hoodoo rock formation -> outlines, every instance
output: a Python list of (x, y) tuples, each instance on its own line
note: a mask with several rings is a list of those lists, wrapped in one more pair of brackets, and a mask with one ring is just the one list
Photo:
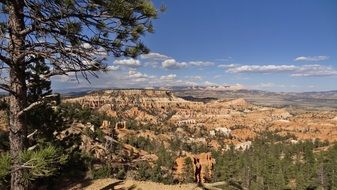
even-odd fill
[[(296, 142), (307, 139), (312, 140), (318, 139), (324, 141), (326, 140), (331, 142), (337, 140), (337, 122), (336, 117), (337, 113), (333, 111), (316, 113), (312, 112), (298, 113), (290, 112), (286, 109), (281, 109), (254, 105), (241, 98), (232, 100), (213, 100), (206, 103), (204, 102), (190, 101), (177, 97), (171, 92), (164, 90), (107, 90), (93, 93), (82, 97), (72, 98), (65, 100), (68, 102), (76, 103), (93, 108), (106, 113), (111, 116), (116, 117), (121, 121), (114, 126), (112, 126), (107, 123), (103, 124), (101, 128), (108, 131), (109, 127), (115, 127), (118, 131), (118, 138), (125, 139), (131, 136), (160, 142), (169, 147), (172, 139), (179, 139), (179, 144), (175, 146), (188, 146), (191, 150), (196, 146), (202, 146), (208, 148), (204, 153), (198, 154), (187, 152), (182, 155), (176, 160), (175, 174), (178, 178), (184, 173), (184, 166), (186, 158), (191, 158), (193, 165), (193, 176), (199, 175), (197, 171), (200, 169), (200, 179), (207, 180), (208, 176), (212, 175), (212, 168), (214, 160), (208, 151), (213, 148), (224, 151), (232, 147), (237, 150), (242, 151), (246, 150), (250, 148), (254, 139), (262, 132), (267, 131), (272, 131), (282, 135), (291, 135), (296, 138)], [(144, 151), (138, 151), (136, 147), (126, 145), (131, 152), (135, 153), (143, 159), (152, 158), (151, 154)]]
[(146, 124), (167, 125), (179, 127), (186, 126), (194, 130), (198, 130), (202, 128), (208, 131), (208, 134), (214, 135), (215, 131), (221, 128), (228, 130), (231, 135), (225, 134), (234, 138), (233, 142), (240, 143), (244, 142), (255, 137), (256, 133), (266, 130), (279, 131), (285, 131), (301, 139), (320, 138), (318, 139), (333, 141), (337, 140), (337, 136), (334, 131), (337, 129), (336, 113), (330, 112), (326, 112), (318, 114), (312, 113), (305, 113), (294, 115), (290, 114), (286, 109), (281, 109), (257, 106), (249, 103), (242, 98), (231, 100), (217, 100), (206, 103), (200, 102), (188, 101), (175, 96), (172, 92), (165, 90), (142, 89), (130, 90), (109, 90), (97, 92), (84, 96), (75, 98), (67, 99), (68, 102), (77, 102), (84, 106), (95, 108), (112, 116), (126, 119), (132, 119)]

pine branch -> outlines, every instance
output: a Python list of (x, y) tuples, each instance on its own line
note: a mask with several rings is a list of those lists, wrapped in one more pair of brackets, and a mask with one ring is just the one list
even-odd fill
[(100, 70), (96, 67), (86, 67), (88, 68), (69, 69), (56, 70), (49, 73), (50, 74), (45, 75), (46, 78), (48, 78), (52, 76), (61, 75), (65, 75), (66, 73), (75, 72), (80, 72), (91, 71)]
[(57, 98), (60, 95), (58, 94), (50, 94), (52, 95), (48, 95), (44, 97), (40, 100), (30, 104), (30, 105), (22, 110), (18, 113), (18, 117), (22, 116), (25, 113), (30, 111), (31, 110), (32, 110), (37, 107), (44, 104), (49, 100)]
[(5, 56), (0, 54), (0, 60), (3, 62), (8, 65), (13, 65), (11, 64), (12, 62), (10, 58), (9, 60), (9, 58)]
[(31, 134), (27, 135), (27, 137), (28, 139), (32, 137), (33, 135), (37, 133), (37, 129), (35, 129)]
[(1, 89), (10, 93), (10, 94), (15, 95), (15, 92), (10, 89), (9, 85), (5, 84), (0, 84), (0, 89)]

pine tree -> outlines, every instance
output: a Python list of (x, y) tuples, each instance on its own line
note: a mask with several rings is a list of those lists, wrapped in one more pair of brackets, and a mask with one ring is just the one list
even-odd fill
[(28, 99), (27, 73), (28, 65), (41, 58), (50, 66), (50, 72), (43, 77), (47, 78), (57, 75), (64, 75), (70, 72), (80, 73), (85, 79), (89, 80), (87, 71), (96, 77), (95, 71), (106, 70), (105, 55), (109, 53), (116, 57), (123, 56), (135, 57), (143, 53), (147, 53), (148, 49), (143, 44), (140, 39), (143, 34), (153, 31), (152, 20), (156, 18), (157, 11), (149, 0), (118, 0), (114, 1), (108, 0), (57, 0), (53, 1), (31, 0), (0, 0), (1, 10), (0, 34), (1, 46), (0, 60), (3, 64), (1, 69), (8, 69), (9, 77), (9, 83), (0, 83), (0, 88), (10, 93), (10, 152), (13, 163), (11, 175), (11, 189), (20, 190), (29, 188), (24, 179), (24, 169), (20, 160), (20, 154), (26, 150), (27, 124), (27, 113), (39, 105), (41, 101), (30, 103)]
[(45, 64), (44, 58), (39, 58), (35, 60), (37, 61), (28, 65), (26, 73), (27, 77), (27, 83), (28, 91), (27, 89), (28, 96), (28, 100), (26, 100), (30, 103), (33, 103), (41, 99), (47, 95), (51, 95), (52, 93), (51, 86), (51, 82), (49, 78), (44, 78), (44, 76), (46, 76), (50, 73), (50, 69), (46, 63)]

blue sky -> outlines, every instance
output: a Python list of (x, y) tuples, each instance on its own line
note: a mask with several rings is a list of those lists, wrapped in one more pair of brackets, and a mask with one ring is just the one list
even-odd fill
[(60, 77), (55, 81), (54, 88), (79, 86), (106, 87), (140, 87), (186, 85), (215, 85), (231, 84), (236, 88), (244, 88), (274, 91), (314, 91), (337, 90), (337, 0), (256, 0), (252, 1), (244, 0), (214, 0), (210, 1), (202, 0), (155, 0), (154, 4), (158, 7), (163, 4), (168, 8), (154, 23), (155, 33), (146, 35), (143, 40), (152, 52), (148, 55), (139, 57), (137, 60), (125, 58), (118, 59), (110, 58), (108, 62), (112, 71), (106, 74), (100, 74), (100, 79), (92, 79), (91, 85), (85, 82), (78, 84), (69, 79)]

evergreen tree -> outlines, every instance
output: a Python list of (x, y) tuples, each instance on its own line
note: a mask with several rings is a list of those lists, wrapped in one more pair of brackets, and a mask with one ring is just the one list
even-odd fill
[(10, 153), (13, 160), (13, 170), (11, 174), (11, 189), (20, 190), (29, 188), (24, 178), (24, 169), (20, 160), (20, 154), (26, 150), (27, 124), (27, 118), (26, 113), (38, 106), (40, 102), (30, 103), (27, 96), (27, 67), (38, 59), (43, 59), (52, 69), (44, 77), (48, 78), (55, 75), (64, 75), (70, 72), (80, 72), (84, 78), (88, 80), (87, 71), (95, 76), (94, 71), (106, 70), (104, 55), (110, 53), (116, 56), (129, 56), (133, 57), (149, 51), (142, 43), (140, 37), (147, 32), (153, 32), (152, 21), (157, 15), (157, 11), (149, 0), (119, 0), (115, 1), (105, 0), (57, 0), (53, 1), (31, 0), (0, 0), (1, 9), (0, 32), (2, 44), (0, 58), (4, 69), (8, 68), (9, 82), (0, 84), (0, 88), (10, 93), (10, 132), (9, 136), (10, 146)]
[(190, 183), (194, 182), (194, 174), (193, 163), (190, 157), (187, 157), (184, 162), (184, 166), (182, 176), (184, 180), (182, 180), (186, 183)]
[(326, 146), (326, 144), (320, 143), (314, 143), (307, 141), (298, 144), (276, 143), (273, 141), (276, 139), (282, 139), (276, 135), (271, 134), (257, 139), (253, 143), (252, 148), (245, 151), (235, 151), (232, 149), (222, 153), (214, 151), (213, 155), (216, 160), (214, 180), (219, 181), (223, 180), (228, 182), (235, 181), (243, 187), (254, 190), (265, 189), (316, 189), (334, 189), (336, 185), (336, 173), (337, 169), (336, 164), (337, 151), (336, 146), (332, 146), (328, 151), (318, 154), (313, 152), (315, 147)]
[(45, 64), (44, 58), (39, 58), (35, 60), (37, 61), (32, 63), (27, 66), (27, 83), (28, 91), (27, 89), (28, 96), (28, 100), (26, 100), (30, 103), (33, 103), (39, 100), (40, 100), (47, 95), (51, 95), (52, 94), (51, 85), (51, 81), (47, 78), (43, 77), (46, 76), (50, 73), (50, 69), (46, 63)]
[(35, 62), (30, 63), (27, 67), (26, 73), (27, 77), (27, 102), (32, 103), (43, 100), (43, 104), (40, 105), (26, 114), (30, 118), (27, 122), (27, 126), (28, 134), (34, 133), (30, 140), (34, 142), (29, 143), (29, 146), (34, 146), (37, 140), (41, 142), (52, 142), (54, 137), (53, 132), (57, 130), (56, 123), (55, 118), (56, 120), (55, 114), (51, 106), (51, 102), (55, 101), (57, 99), (43, 99), (47, 96), (52, 94), (51, 86), (51, 82), (48, 78), (44, 78), (50, 71), (43, 58), (37, 58)]

